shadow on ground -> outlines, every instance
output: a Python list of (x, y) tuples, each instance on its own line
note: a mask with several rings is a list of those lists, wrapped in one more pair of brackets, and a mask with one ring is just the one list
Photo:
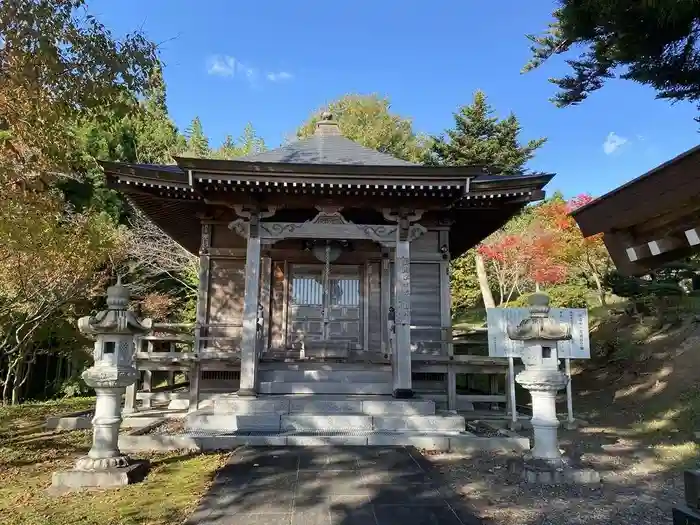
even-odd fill
[(228, 464), (218, 471), (210, 488), (186, 523), (190, 525), (239, 525), (260, 524), (327, 525), (454, 524), (476, 525), (482, 523), (465, 501), (454, 493), (432, 464), (415, 449), (399, 448), (337, 447), (313, 448), (241, 448), (233, 454)]

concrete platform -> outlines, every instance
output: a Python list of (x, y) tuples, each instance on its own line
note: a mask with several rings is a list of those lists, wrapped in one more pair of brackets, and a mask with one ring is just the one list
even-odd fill
[(244, 432), (221, 435), (206, 432), (174, 435), (150, 435), (138, 436), (120, 435), (118, 446), (125, 453), (139, 453), (181, 451), (200, 452), (233, 450), (241, 446), (288, 446), (303, 447), (327, 445), (372, 447), (395, 446), (412, 446), (422, 449), (434, 451), (469, 451), (490, 450), (524, 452), (530, 449), (529, 438), (495, 437), (481, 437), (468, 433), (384, 432), (369, 431), (349, 433), (309, 432)]
[(389, 395), (383, 396), (320, 395), (290, 395), (266, 396), (255, 398), (240, 398), (234, 394), (222, 394), (212, 398), (212, 407), (214, 412), (222, 412), (240, 415), (264, 413), (290, 414), (295, 413), (313, 413), (338, 414), (342, 413), (374, 415), (435, 415), (435, 402), (427, 399), (398, 400)]
[(334, 381), (296, 381), (290, 382), (260, 381), (257, 391), (261, 394), (334, 394), (357, 395), (390, 395), (393, 390), (391, 383), (386, 381), (378, 382), (357, 382), (351, 380), (346, 382)]
[(374, 416), (363, 414), (287, 414), (265, 413), (242, 415), (201, 410), (188, 414), (185, 419), (186, 431), (207, 431), (221, 433), (227, 433), (239, 431), (268, 431), (283, 432), (287, 431), (308, 432), (353, 432), (357, 431), (418, 432), (464, 432), (466, 423), (462, 416), (454, 415), (408, 416)]
[(343, 369), (339, 370), (335, 369), (279, 369), (275, 370), (261, 370), (259, 373), (260, 381), (267, 382), (329, 382), (352, 383), (380, 383), (391, 384), (391, 371), (361, 370)]

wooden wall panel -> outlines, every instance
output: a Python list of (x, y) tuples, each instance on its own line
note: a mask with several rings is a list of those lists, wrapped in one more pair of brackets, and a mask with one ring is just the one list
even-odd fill
[(428, 253), (433, 254), (439, 252), (439, 232), (434, 230), (429, 230), (413, 241), (411, 243), (410, 247), (411, 253)]
[(216, 348), (238, 348), (240, 344), (241, 329), (245, 283), (245, 260), (239, 259), (211, 259), (211, 265), (207, 324), (222, 324), (234, 326), (211, 327), (206, 331), (207, 337), (219, 337), (226, 338), (218, 341), (207, 341), (206, 346)]
[(246, 240), (242, 237), (228, 228), (226, 224), (212, 224), (212, 236), (211, 247), (216, 248), (245, 249), (246, 245)]
[(411, 342), (414, 352), (432, 354), (441, 352), (441, 344), (432, 341), (439, 341), (441, 337), (441, 304), (440, 271), (441, 265), (437, 263), (412, 263), (411, 264), (411, 325), (435, 327), (427, 329), (423, 328), (411, 330)]
[(368, 342), (369, 346), (366, 350), (373, 352), (381, 352), (382, 328), (381, 303), (381, 262), (372, 262), (367, 266), (369, 274), (368, 277), (369, 285), (368, 296), (365, 302), (368, 309), (368, 314), (367, 318), (368, 324)]
[(286, 279), (285, 272), (286, 264), (282, 261), (275, 261), (272, 265), (271, 304), (270, 327), (270, 348), (282, 348), (285, 344), (285, 306), (287, 293), (286, 292)]

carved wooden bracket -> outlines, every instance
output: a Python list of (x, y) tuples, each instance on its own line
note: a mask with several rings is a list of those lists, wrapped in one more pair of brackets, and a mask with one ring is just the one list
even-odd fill
[(382, 210), (383, 216), (387, 221), (392, 222), (398, 222), (403, 219), (409, 222), (414, 222), (420, 220), (424, 214), (424, 210), (417, 209), (408, 211), (406, 210), (395, 210), (386, 208)]
[(267, 206), (265, 210), (247, 206), (239, 205), (234, 205), (233, 208), (237, 215), (243, 218), (250, 219), (257, 215), (257, 219), (262, 219), (272, 217), (276, 213), (279, 208), (276, 206)]
[[(258, 226), (261, 242), (269, 244), (286, 239), (320, 239), (370, 240), (388, 247), (393, 247), (396, 242), (398, 225), (388, 225), (356, 224), (348, 220), (338, 211), (331, 211), (325, 210), (318, 213), (314, 218), (302, 223), (280, 222), (260, 222)], [(239, 219), (228, 224), (231, 230), (246, 238), (249, 236), (249, 220)], [(413, 240), (424, 234), (427, 230), (419, 224), (409, 226), (407, 233), (408, 239)]]

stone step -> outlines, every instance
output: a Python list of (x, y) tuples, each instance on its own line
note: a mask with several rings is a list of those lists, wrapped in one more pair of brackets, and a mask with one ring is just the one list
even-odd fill
[(435, 402), (427, 399), (395, 399), (389, 396), (367, 396), (321, 395), (310, 396), (298, 395), (263, 396), (256, 398), (239, 397), (234, 394), (224, 394), (212, 397), (212, 408), (214, 412), (219, 413), (243, 415), (266, 413), (279, 414), (293, 414), (298, 413), (387, 415), (402, 416), (435, 415)]
[(258, 392), (262, 394), (336, 394), (359, 395), (390, 395), (392, 392), (392, 385), (388, 382), (371, 382), (354, 384), (352, 383), (330, 382), (298, 381), (290, 382), (260, 381)]
[(309, 361), (307, 362), (261, 362), (259, 366), (259, 371), (278, 370), (312, 370), (335, 371), (375, 371), (391, 373), (391, 365), (386, 365), (367, 362), (323, 362)]
[(200, 452), (230, 450), (243, 445), (252, 446), (371, 446), (413, 446), (420, 449), (440, 451), (473, 451), (484, 450), (524, 452), (530, 449), (529, 439), (525, 437), (479, 437), (467, 432), (461, 433), (387, 432), (377, 432), (372, 431), (351, 433), (313, 432), (286, 432), (282, 433), (270, 432), (240, 433), (224, 435), (206, 432), (177, 435), (156, 435), (134, 436), (123, 434), (119, 435), (119, 448), (124, 453), (143, 453), (191, 450)]
[(391, 384), (392, 376), (390, 371), (354, 370), (312, 370), (263, 370), (259, 372), (260, 381), (265, 382), (329, 382), (352, 383), (370, 383), (374, 382), (378, 383)]
[(386, 416), (370, 416), (362, 414), (290, 414), (284, 415), (268, 414), (239, 415), (216, 413), (201, 409), (186, 416), (186, 430), (190, 432), (212, 432), (222, 434), (237, 432), (348, 432), (368, 431), (389, 432), (447, 432), (457, 433), (465, 431), (465, 421), (462, 416), (454, 415), (410, 416), (406, 417)]

